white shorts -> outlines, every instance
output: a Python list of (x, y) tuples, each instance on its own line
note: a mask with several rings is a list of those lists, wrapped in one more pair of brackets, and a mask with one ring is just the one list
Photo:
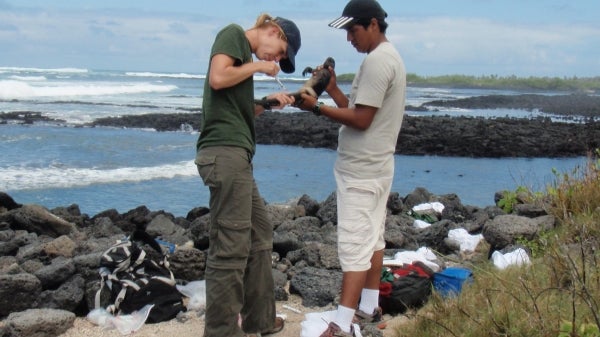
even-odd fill
[(369, 179), (356, 179), (334, 170), (337, 187), (336, 191), (337, 197), (337, 227), (338, 253), (342, 271), (365, 271), (371, 268), (371, 258), (374, 252), (385, 248), (384, 234), (387, 202), (391, 187), (393, 177), (381, 177)]

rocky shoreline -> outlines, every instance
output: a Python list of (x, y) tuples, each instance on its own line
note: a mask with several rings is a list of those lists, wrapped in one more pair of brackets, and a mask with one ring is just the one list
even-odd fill
[[(57, 336), (71, 328), (76, 317), (83, 317), (94, 308), (94, 296), (100, 285), (99, 266), (101, 253), (137, 228), (143, 228), (152, 236), (176, 245), (175, 251), (169, 255), (171, 269), (180, 284), (203, 279), (209, 230), (210, 210), (204, 207), (193, 208), (185, 217), (177, 217), (162, 210), (150, 210), (143, 205), (122, 214), (112, 208), (94, 215), (81, 214), (77, 204), (49, 209), (36, 204), (21, 205), (6, 193), (0, 192), (0, 320), (0, 336)], [(521, 200), (509, 213), (494, 205), (482, 208), (462, 204), (455, 194), (436, 196), (421, 187), (404, 196), (393, 191), (387, 201), (388, 215), (386, 221), (386, 255), (390, 256), (401, 251), (413, 251), (425, 246), (436, 253), (435, 263), (442, 268), (448, 265), (463, 265), (488, 259), (492, 251), (511, 252), (519, 238), (534, 239), (540, 231), (556, 226), (554, 217), (547, 214), (542, 206), (525, 203)], [(290, 295), (300, 296), (304, 307), (325, 307), (336, 303), (341, 281), (341, 272), (337, 255), (336, 233), (337, 217), (335, 193), (321, 203), (304, 194), (295, 202), (283, 205), (266, 205), (274, 227), (273, 270), (277, 302), (287, 301)], [(459, 243), (449, 237), (450, 230), (461, 229), (471, 234), (482, 234), (482, 240), (474, 251), (464, 252)], [(431, 226), (425, 228), (415, 226), (414, 206), (433, 202), (443, 204), (443, 210), (427, 214)], [(495, 195), (496, 203), (504, 196), (500, 192)], [(374, 332), (371, 336), (381, 336)]]
[[(396, 154), (499, 158), (504, 157), (542, 157), (551, 158), (585, 156), (600, 146), (600, 96), (578, 94), (549, 96), (545, 95), (524, 94), (520, 95), (491, 95), (462, 99), (427, 102), (418, 107), (406, 106), (407, 111), (415, 111), (445, 107), (480, 109), (492, 109), (501, 108), (533, 110), (561, 116), (565, 122), (554, 122), (548, 117), (526, 118), (498, 118), (438, 116), (428, 117), (405, 116), (396, 149)], [(339, 125), (324, 117), (318, 117), (306, 112), (284, 113), (274, 111), (265, 113), (256, 119), (257, 139), (258, 144), (273, 144), (335, 149), (337, 145), (337, 133)], [(158, 131), (185, 131), (198, 130), (201, 122), (201, 112), (188, 112), (177, 114), (150, 113), (142, 115), (105, 118), (98, 119), (84, 127), (95, 127), (152, 128)], [(0, 113), (0, 123), (13, 122), (27, 124), (39, 122), (60, 122), (32, 112)]]

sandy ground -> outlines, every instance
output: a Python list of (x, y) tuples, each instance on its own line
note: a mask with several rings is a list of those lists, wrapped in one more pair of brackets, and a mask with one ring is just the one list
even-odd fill
[[(189, 311), (183, 317), (183, 319), (174, 319), (169, 321), (156, 324), (146, 324), (139, 330), (129, 335), (136, 337), (199, 337), (203, 335), (204, 323), (203, 317), (198, 316), (197, 312)], [(301, 333), (301, 324), (305, 319), (305, 314), (313, 312), (319, 312), (333, 310), (333, 306), (314, 308), (309, 308), (301, 306), (301, 298), (296, 295), (290, 295), (289, 301), (277, 301), (277, 313), (285, 316), (286, 322), (284, 330), (281, 332), (271, 336), (278, 337), (299, 337)], [(99, 326), (94, 324), (84, 317), (76, 318), (75, 325), (59, 337), (111, 337), (124, 336), (116, 329), (107, 330)], [(394, 329), (407, 319), (403, 316), (391, 317), (387, 315), (383, 318), (387, 322), (387, 326), (384, 330), (384, 337), (394, 337), (396, 329)]]

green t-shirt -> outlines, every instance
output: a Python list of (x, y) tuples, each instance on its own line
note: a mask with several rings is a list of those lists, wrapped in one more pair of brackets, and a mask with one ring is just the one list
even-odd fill
[[(197, 149), (213, 146), (235, 146), (244, 148), (254, 155), (255, 149), (255, 128), (254, 121), (255, 115), (253, 75), (234, 86), (218, 90), (212, 89), (209, 84), (210, 64), (209, 64), (203, 94), (202, 114), (203, 122), (197, 144)], [(211, 51), (211, 58), (217, 54), (226, 54), (235, 59), (234, 66), (239, 66), (252, 61), (252, 52), (244, 31), (239, 25), (231, 24), (222, 29), (217, 35)]]

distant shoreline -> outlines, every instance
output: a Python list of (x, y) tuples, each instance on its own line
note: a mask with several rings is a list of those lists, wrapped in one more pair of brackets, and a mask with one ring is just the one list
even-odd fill
[[(483, 76), (471, 76), (455, 74), (451, 75), (429, 76), (420, 76), (416, 74), (410, 73), (406, 75), (408, 86), (417, 87), (457, 88), (478, 89), (512, 90), (519, 91), (532, 91), (536, 92), (545, 91), (550, 91), (570, 93), (600, 94), (600, 76), (590, 77), (522, 77), (511, 76), (503, 77), (495, 75)], [(354, 74), (342, 74), (337, 76), (338, 82), (350, 82), (354, 79)]]

